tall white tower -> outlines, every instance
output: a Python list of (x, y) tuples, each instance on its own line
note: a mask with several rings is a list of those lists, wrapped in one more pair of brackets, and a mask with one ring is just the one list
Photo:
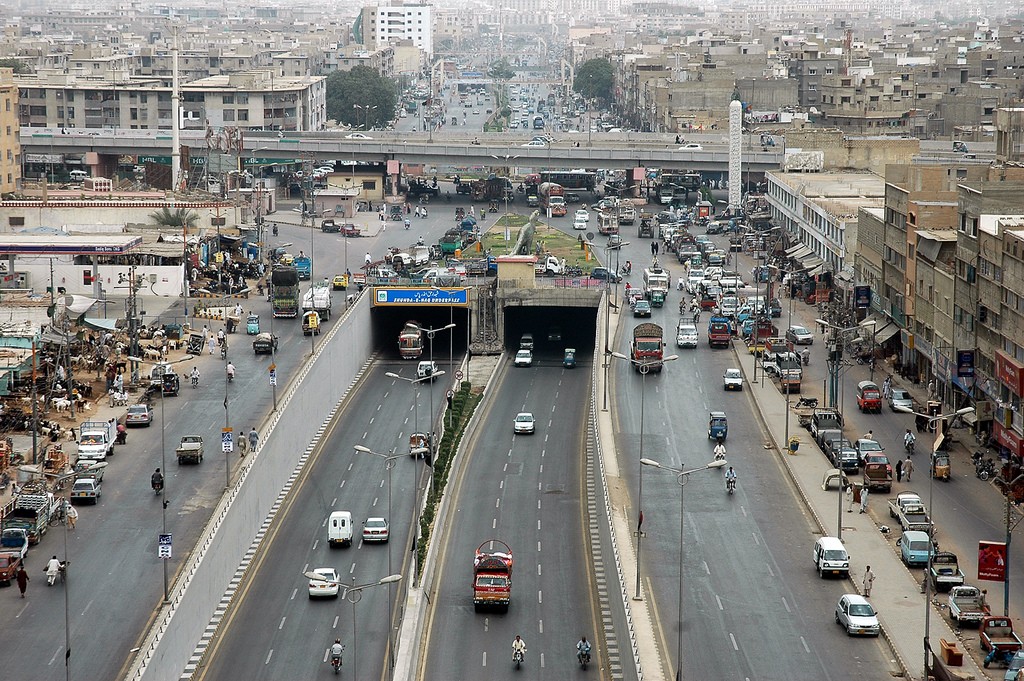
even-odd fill
[(729, 188), (728, 207), (734, 211), (741, 207), (741, 162), (742, 140), (742, 106), (740, 101), (734, 99), (729, 106), (729, 154), (728, 177)]

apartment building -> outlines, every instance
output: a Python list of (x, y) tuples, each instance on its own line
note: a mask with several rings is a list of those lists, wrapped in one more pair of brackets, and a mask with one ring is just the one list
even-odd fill
[[(157, 129), (171, 129), (171, 88), (163, 85), (161, 79), (127, 77), (123, 80), (79, 77), (72, 74), (39, 72), (15, 77), (21, 98), (18, 115), (22, 127), (51, 127)], [(250, 130), (314, 131), (323, 129), (326, 121), (326, 79), (322, 76), (277, 77), (270, 69), (217, 75), (181, 85), (182, 128), (202, 129), (208, 122), (214, 126), (235, 126)]]
[(426, 5), (364, 6), (353, 30), (360, 42), (369, 49), (374, 50), (382, 48), (394, 43), (409, 40), (414, 45), (429, 55), (433, 53), (432, 7)]
[(14, 80), (13, 70), (9, 68), (0, 68), (0, 194), (12, 192), (21, 188), (21, 153), (18, 115), (19, 92)]

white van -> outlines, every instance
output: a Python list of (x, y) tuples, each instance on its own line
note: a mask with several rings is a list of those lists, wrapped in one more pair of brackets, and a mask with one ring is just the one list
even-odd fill
[(338, 545), (345, 547), (352, 545), (353, 532), (352, 515), (350, 511), (336, 511), (331, 513), (327, 521), (328, 531), (328, 543), (332, 548)]
[(88, 173), (83, 170), (71, 170), (69, 173), (70, 180), (75, 183), (82, 183), (88, 177)]
[(849, 577), (850, 558), (841, 540), (835, 537), (821, 537), (815, 542), (813, 554), (815, 568), (821, 577), (829, 575)]

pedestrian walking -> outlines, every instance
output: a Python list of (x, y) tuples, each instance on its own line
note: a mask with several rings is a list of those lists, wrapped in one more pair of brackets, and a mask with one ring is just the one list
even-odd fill
[(206, 343), (209, 337), (209, 333), (210, 333), (208, 328), (205, 324), (202, 329), (203, 342)]
[(74, 530), (75, 529), (78, 516), (78, 512), (76, 508), (68, 502), (66, 502), (67, 504), (66, 516), (67, 520), (67, 525), (70, 530)]
[(927, 392), (930, 399), (933, 399), (935, 396), (935, 384), (934, 380), (930, 380), (927, 386)]
[(253, 426), (248, 435), (249, 443), (249, 449), (254, 452), (257, 447), (259, 439), (259, 435), (254, 426)]
[(903, 472), (903, 460), (898, 460), (895, 466), (895, 470), (896, 474), (897, 482), (902, 482)]
[(908, 483), (911, 481), (911, 475), (914, 469), (914, 465), (912, 460), (909, 455), (903, 462), (903, 471), (906, 477)]
[(867, 512), (868, 506), (869, 489), (866, 485), (861, 488), (860, 499), (860, 513), (863, 514)]
[(217, 340), (215, 336), (210, 336), (207, 340), (207, 344), (208, 350), (210, 355), (213, 355), (215, 350), (217, 346)]
[(875, 580), (875, 576), (869, 565), (867, 565), (863, 577), (862, 584), (865, 598), (870, 598), (873, 582)]
[(19, 566), (19, 570), (16, 574), (16, 581), (22, 598), (25, 598), (25, 594), (29, 580), (28, 574), (23, 563)]
[(852, 512), (853, 505), (854, 499), (854, 492), (852, 483), (846, 486), (846, 491), (847, 511), (848, 513)]

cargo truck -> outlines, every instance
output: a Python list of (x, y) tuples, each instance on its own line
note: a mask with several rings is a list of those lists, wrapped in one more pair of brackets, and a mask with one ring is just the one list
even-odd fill
[(274, 268), (271, 274), (273, 316), (277, 318), (294, 318), (298, 316), (299, 310), (299, 274), (294, 266), (281, 266)]
[(332, 298), (329, 286), (321, 284), (311, 286), (304, 296), (302, 304), (302, 308), (303, 312), (314, 311), (318, 313), (319, 317), (322, 321), (330, 320)]
[(708, 328), (708, 343), (709, 347), (728, 347), (731, 341), (732, 334), (731, 329), (731, 324), (729, 318), (715, 315), (710, 318)]
[(23, 529), (31, 545), (37, 545), (48, 528), (50, 519), (59, 509), (65, 501), (51, 493), (41, 481), (35, 480), (26, 483), (19, 494), (15, 499), (13, 509), (3, 518), (3, 530), (14, 529)]
[(549, 182), (545, 182), (540, 185), (538, 189), (539, 193), (540, 206), (552, 217), (560, 217), (567, 215), (567, 207), (564, 196), (564, 189), (560, 184)]
[(78, 458), (96, 461), (101, 461), (114, 454), (114, 445), (116, 437), (116, 423), (113, 419), (109, 421), (90, 421), (82, 422), (79, 427)]
[(411, 320), (405, 323), (399, 334), (399, 344), (400, 356), (404, 359), (417, 359), (422, 356), (423, 350), (423, 332), (418, 322)]
[(631, 350), (631, 356), (634, 368), (638, 372), (643, 370), (661, 372), (663, 365), (664, 351), (663, 330), (661, 326), (650, 322), (638, 324), (634, 329)]
[[(506, 612), (510, 604), (512, 582), (513, 556), (511, 548), (503, 541), (492, 539), (482, 543), (475, 551), (473, 566), (474, 577), (473, 586), (473, 601), (476, 612), (492, 606)], [(495, 544), (500, 545), (500, 549), (492, 548)], [(492, 549), (484, 549), (490, 544)]]
[(310, 256), (300, 255), (294, 259), (293, 264), (300, 280), (310, 280), (312, 273), (312, 264)]
[(668, 271), (660, 267), (646, 268), (643, 274), (644, 295), (651, 303), (652, 307), (662, 307), (668, 296), (670, 285), (670, 275)]

